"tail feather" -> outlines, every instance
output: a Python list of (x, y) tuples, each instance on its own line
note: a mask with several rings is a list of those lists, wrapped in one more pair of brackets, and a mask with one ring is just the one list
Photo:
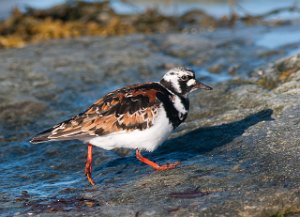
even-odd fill
[(35, 144), (38, 143), (46, 142), (52, 140), (49, 137), (51, 134), (52, 129), (49, 129), (45, 131), (40, 133), (31, 139), (30, 142), (31, 143)]
[(30, 142), (34, 144), (35, 143), (40, 143), (50, 141), (73, 140), (71, 139), (85, 139), (90, 136), (84, 132), (83, 133), (80, 126), (73, 126), (71, 122), (71, 125), (70, 122), (73, 119), (69, 119), (69, 120), (62, 122), (47, 130), (40, 133), (31, 139)]
[(35, 136), (37, 137), (33, 137), (30, 141), (30, 143), (35, 144), (49, 141), (51, 140), (47, 137), (49, 136)]

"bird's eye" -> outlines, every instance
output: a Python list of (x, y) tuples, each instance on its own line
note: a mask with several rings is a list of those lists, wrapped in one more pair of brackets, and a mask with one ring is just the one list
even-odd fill
[(188, 80), (188, 76), (184, 75), (180, 78), (185, 81)]

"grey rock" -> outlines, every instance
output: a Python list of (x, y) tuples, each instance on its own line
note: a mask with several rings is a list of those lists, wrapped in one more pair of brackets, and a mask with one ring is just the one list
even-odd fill
[[(193, 95), (191, 109), (188, 119), (172, 136), (169, 140), (153, 153), (144, 153), (148, 157), (160, 163), (179, 160), (183, 163), (176, 169), (162, 172), (154, 171), (136, 160), (133, 154), (121, 157), (112, 152), (95, 148), (93, 173), (97, 186), (89, 187), (83, 173), (86, 150), (86, 146), (76, 141), (31, 145), (27, 140), (36, 133), (81, 111), (104, 93), (119, 86), (140, 81), (158, 79), (164, 70), (175, 65), (185, 64), (184, 59), (199, 58), (203, 57), (199, 50), (210, 50), (207, 55), (215, 58), (215, 62), (203, 63), (204, 67), (224, 62), (226, 48), (214, 52), (216, 47), (229, 46), (237, 46), (236, 41), (228, 42), (226, 37), (210, 40), (199, 35), (180, 35), (136, 36), (107, 39), (101, 38), (85, 38), (73, 40), (58, 41), (29, 46), (23, 49), (13, 49), (0, 51), (0, 130), (1, 151), (0, 156), (1, 188), (0, 192), (1, 212), (10, 215), (59, 216), (65, 215), (76, 216), (271, 216), (297, 215), (300, 211), (300, 176), (299, 169), (300, 139), (299, 135), (300, 121), (300, 56), (294, 56), (257, 69), (250, 77), (233, 78), (227, 82), (214, 84), (214, 90), (210, 92), (200, 92)], [(229, 62), (240, 56), (241, 60), (261, 58), (250, 52), (244, 56), (240, 55), (245, 47), (252, 47), (253, 51), (261, 49), (237, 39), (242, 44), (228, 55)], [(270, 88), (265, 86), (260, 82), (262, 78), (266, 80), (271, 79), (276, 83)], [(249, 72), (253, 65), (245, 61), (239, 67)], [(289, 71), (288, 76), (279, 79), (284, 71)]]

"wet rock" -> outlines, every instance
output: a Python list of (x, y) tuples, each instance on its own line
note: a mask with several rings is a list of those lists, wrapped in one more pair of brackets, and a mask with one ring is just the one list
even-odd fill
[(31, 120), (38, 114), (44, 111), (45, 111), (45, 105), (42, 103), (31, 101), (21, 101), (21, 100), (17, 102), (12, 102), (12, 104), (3, 106), (2, 108), (0, 107), (1, 112), (0, 115), (0, 119), (10, 126), (15, 125), (21, 125)]
[[(240, 63), (239, 70), (250, 71), (256, 59), (257, 48), (247, 40), (238, 39), (227, 33), (221, 32), (219, 36), (209, 40), (201, 35), (169, 34), (162, 36), (137, 36), (117, 38), (83, 38), (75, 40), (56, 41), (30, 46), (23, 49), (13, 49), (0, 52), (0, 88), (1, 106), (0, 115), (1, 143), (0, 160), (2, 180), (0, 189), (1, 213), (8, 215), (19, 215), (80, 216), (84, 214), (90, 216), (185, 216), (190, 215), (213, 216), (271, 216), (291, 214), (298, 214), (300, 205), (299, 190), (300, 184), (299, 163), (300, 143), (299, 139), (300, 117), (300, 56), (295, 56), (263, 66), (253, 72), (250, 77), (245, 76), (220, 83), (213, 83), (214, 90), (210, 92), (198, 92), (191, 97), (191, 110), (187, 121), (158, 149), (152, 153), (145, 153), (146, 156), (160, 163), (170, 162), (179, 160), (183, 163), (176, 169), (162, 172), (153, 170), (138, 162), (132, 153), (128, 155), (122, 150), (123, 157), (109, 151), (94, 148), (93, 174), (97, 185), (93, 187), (89, 186), (83, 173), (87, 147), (79, 141), (62, 142), (34, 145), (28, 143), (28, 139), (35, 134), (81, 111), (106, 92), (129, 83), (140, 81), (158, 80), (165, 70), (170, 67), (206, 57), (201, 66), (205, 68), (221, 62)], [(263, 78), (273, 80), (274, 84), (271, 88), (267, 88), (259, 82)], [(201, 75), (200, 66), (192, 65), (196, 70), (197, 76)], [(243, 55), (245, 48), (247, 53)]]
[(233, 65), (229, 67), (228, 72), (230, 75), (234, 75), (238, 73), (237, 72), (240, 67), (240, 65), (238, 64), (234, 65)]
[(203, 11), (199, 10), (193, 10), (191, 11), (190, 11), (181, 16), (181, 19), (185, 22), (190, 25), (192, 24), (196, 24), (198, 27), (199, 29), (199, 25), (201, 27), (206, 27), (212, 29), (216, 28), (219, 24), (217, 19), (211, 16), (210, 16)]
[(254, 77), (259, 77), (258, 81), (257, 81), (259, 85), (263, 86), (263, 87), (268, 89), (272, 89), (276, 88), (279, 84), (289, 81), (290, 77), (293, 77), (296, 72), (300, 69), (300, 65), (298, 61), (297, 62), (297, 57), (293, 57), (295, 58), (288, 59), (288, 61), (280, 61), (276, 64), (271, 67), (272, 68), (263, 69), (259, 69), (257, 70), (253, 73)]
[[(0, 109), (0, 120), (5, 123), (0, 127), (5, 128), (12, 126), (17, 130), (35, 122), (35, 129), (45, 128), (50, 125), (56, 124), (54, 120), (68, 118), (72, 114), (81, 111), (104, 93), (115, 88), (126, 84), (152, 80), (158, 80), (165, 70), (180, 65), (187, 64), (192, 66), (204, 81), (222, 81), (230, 78), (231, 74), (218, 74), (213, 76), (209, 73), (202, 75), (203, 71), (211, 66), (226, 63), (226, 67), (235, 66), (238, 59), (240, 72), (246, 72), (257, 66), (255, 62), (257, 49), (261, 50), (248, 41), (255, 40), (236, 34), (232, 34), (230, 30), (220, 30), (209, 35), (205, 34), (172, 34), (148, 36), (137, 35), (119, 38), (83, 38), (74, 40), (56, 41), (26, 47), (22, 50), (3, 50), (0, 54)], [(42, 121), (36, 122), (39, 117), (54, 121), (51, 123)], [(281, 75), (281, 80), (288, 77), (290, 73), (286, 72)], [(265, 59), (260, 57), (259, 62), (263, 63), (269, 61), (269, 57)], [(247, 54), (243, 50), (248, 50)], [(244, 76), (240, 73), (239, 76)]]
[[(104, 198), (113, 208), (106, 208), (99, 210), (101, 214), (114, 215), (131, 215), (133, 211), (138, 212), (140, 216), (153, 216), (162, 215), (181, 216), (194, 214), (206, 216), (272, 216), (298, 213), (299, 199), (299, 185), (300, 177), (298, 172), (300, 164), (298, 160), (300, 151), (299, 131), (300, 115), (299, 110), (300, 106), (299, 97), (300, 93), (299, 84), (300, 73), (299, 69), (295, 69), (295, 73), (291, 79), (280, 84), (276, 89), (270, 91), (263, 88), (254, 83), (242, 84), (231, 82), (218, 86), (213, 92), (196, 94), (193, 98), (192, 112), (185, 126), (170, 140), (152, 155), (158, 161), (170, 161), (174, 156), (184, 163), (178, 168), (163, 173), (150, 171), (145, 168), (140, 168), (144, 171), (149, 171), (150, 174), (140, 175), (135, 181), (127, 180), (127, 183), (119, 187), (117, 196), (112, 188), (105, 196), (95, 191), (93, 198)], [(281, 64), (294, 66), (300, 63), (300, 55), (279, 62), (270, 67), (264, 69), (269, 70), (276, 68)], [(197, 103), (209, 109), (209, 113), (204, 109), (198, 109)]]
[(208, 70), (210, 72), (216, 74), (220, 73), (224, 68), (224, 66), (220, 64), (215, 64), (217, 65), (210, 66)]

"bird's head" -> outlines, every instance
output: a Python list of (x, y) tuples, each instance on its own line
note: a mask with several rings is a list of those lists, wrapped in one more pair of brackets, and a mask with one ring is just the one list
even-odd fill
[(199, 89), (211, 90), (213, 89), (209, 86), (204, 84), (196, 80), (195, 76), (195, 72), (193, 70), (181, 67), (177, 67), (179, 68), (174, 68), (170, 70), (165, 74), (160, 82), (162, 85), (174, 93), (180, 95), (184, 97), (187, 97), (189, 93)]

